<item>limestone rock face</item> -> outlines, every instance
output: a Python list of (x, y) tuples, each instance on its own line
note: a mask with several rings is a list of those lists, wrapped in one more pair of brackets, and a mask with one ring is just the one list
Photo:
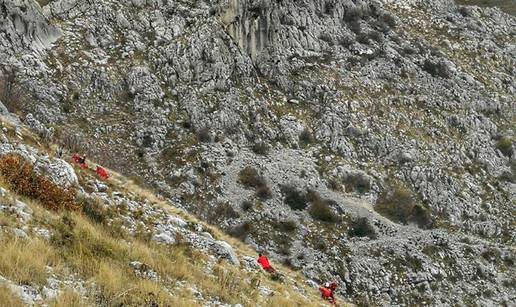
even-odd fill
[(0, 52), (12, 55), (25, 49), (30, 49), (34, 51), (41, 51), (51, 46), (62, 34), (61, 30), (57, 27), (50, 25), (43, 14), (40, 8), (35, 1), (26, 0), (8, 1), (2, 1), (0, 9), (2, 16), (5, 16), (2, 23), (2, 28), (0, 32)]
[[(86, 151), (94, 158), (126, 175), (136, 176), (160, 191), (172, 203), (216, 225), (255, 248), (302, 271), (310, 281), (319, 282), (331, 279), (345, 285), (338, 290), (351, 300), (376, 305), (412, 305), (425, 302), (431, 305), (466, 305), (473, 300), (485, 305), (503, 305), (516, 295), (509, 287), (513, 268), (515, 173), (514, 104), (516, 100), (515, 17), (492, 7), (458, 6), (452, 1), (287, 0), (105, 1), (53, 0), (41, 8), (33, 1), (9, 0), (0, 3), (0, 66), (0, 90), (5, 89), (4, 72), (12, 72), (17, 98), (0, 96), (7, 108), (0, 108), (1, 115), (16, 116), (40, 135)], [(176, 244), (178, 239), (237, 264), (229, 248), (202, 229), (190, 233), (181, 221), (163, 220), (154, 227), (153, 239), (165, 244)], [(74, 178), (66, 166), (47, 159), (32, 155), (25, 147), (2, 143), (0, 152), (19, 152), (52, 172), (61, 184), (73, 184)], [(97, 186), (96, 193), (106, 193), (106, 188)]]

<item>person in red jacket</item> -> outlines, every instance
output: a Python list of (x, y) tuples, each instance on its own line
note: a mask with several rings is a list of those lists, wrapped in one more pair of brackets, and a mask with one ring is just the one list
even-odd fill
[(96, 171), (97, 174), (101, 179), (106, 180), (109, 178), (109, 174), (107, 172), (103, 167), (99, 166), (97, 166)]
[(330, 282), (332, 283), (327, 283), (320, 287), (319, 290), (321, 293), (321, 297), (325, 300), (326, 300), (332, 305), (336, 306), (336, 301), (334, 295), (334, 293), (337, 287), (337, 283), (335, 282)]
[(262, 267), (266, 272), (270, 273), (274, 273), (275, 271), (275, 269), (271, 266), (267, 257), (261, 254), (259, 254), (257, 261)]

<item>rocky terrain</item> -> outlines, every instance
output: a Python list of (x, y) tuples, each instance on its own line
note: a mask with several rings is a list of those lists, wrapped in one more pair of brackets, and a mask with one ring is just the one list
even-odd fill
[(113, 171), (108, 181), (103, 180), (94, 173), (94, 162), (86, 169), (69, 163), (49, 153), (49, 148), (16, 120), (16, 114), (0, 118), (0, 242), (2, 249), (0, 256), (0, 305), (12, 307), (23, 306), (218, 306), (319, 306), (323, 304), (318, 297), (317, 284), (279, 265), (275, 265), (282, 274), (267, 276), (256, 261), (256, 251), (222, 233), (219, 229), (201, 222), (185, 212), (172, 207), (170, 203)]
[(305, 0), (223, 0), (201, 1), (134, 0), (130, 1), (30, 0), (2, 0), (0, 6), (1, 102), (44, 140), (57, 142), (72, 152), (86, 152), (100, 162), (158, 191), (174, 205), (222, 228), (256, 249), (262, 250), (318, 283), (333, 278), (341, 284), (339, 293), (358, 305), (508, 305), (515, 300), (514, 280), (515, 176), (514, 143), (516, 87), (516, 18), (495, 8), (456, 5), (452, 0), (365, 1)]

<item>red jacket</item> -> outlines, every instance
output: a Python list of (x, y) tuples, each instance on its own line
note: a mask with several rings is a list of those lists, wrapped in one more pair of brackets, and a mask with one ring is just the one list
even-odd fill
[(319, 290), (321, 292), (321, 296), (326, 299), (332, 298), (333, 296), (332, 290), (328, 288), (324, 287), (320, 287)]
[(262, 267), (263, 269), (267, 269), (271, 267), (271, 266), (267, 258), (268, 257), (266, 257), (262, 255), (262, 256), (259, 257), (257, 261)]
[(99, 166), (97, 166), (96, 172), (99, 176), (100, 177), (105, 180), (107, 180), (109, 177), (109, 175), (105, 169)]

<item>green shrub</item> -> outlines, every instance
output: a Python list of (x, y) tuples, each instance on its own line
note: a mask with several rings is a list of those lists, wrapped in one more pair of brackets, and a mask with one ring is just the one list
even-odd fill
[(257, 188), (258, 187), (262, 186), (266, 186), (266, 182), (264, 177), (259, 174), (257, 170), (249, 166), (242, 169), (239, 173), (238, 182), (243, 185), (247, 187)]
[(206, 143), (212, 142), (212, 136), (210, 131), (209, 128), (205, 127), (197, 131), (196, 135), (198, 140), (201, 142)]
[(409, 221), (409, 218), (415, 205), (415, 202), (410, 190), (402, 186), (397, 186), (392, 189), (386, 191), (380, 195), (375, 207), (375, 210), (384, 216), (396, 222), (399, 222), (405, 224)]
[(267, 155), (269, 152), (269, 147), (266, 143), (262, 142), (258, 142), (254, 144), (252, 148), (253, 152), (259, 155)]
[(315, 219), (320, 221), (332, 223), (338, 222), (339, 220), (338, 216), (334, 213), (330, 206), (330, 201), (318, 198), (311, 202), (312, 203), (309, 210), (309, 214)]
[(299, 136), (299, 141), (302, 145), (306, 146), (315, 142), (315, 138), (312, 133), (308, 128), (305, 128), (301, 133)]
[(214, 208), (215, 209), (210, 211), (211, 213), (211, 219), (209, 220), (215, 221), (221, 219), (235, 219), (241, 216), (240, 215), (240, 214), (234, 210), (234, 209), (229, 203), (225, 202), (221, 202), (217, 204), (218, 205)]
[(369, 191), (371, 187), (370, 185), (370, 181), (366, 176), (359, 174), (350, 174), (344, 178), (343, 181), (345, 185), (346, 191), (347, 192), (349, 192), (356, 191), (360, 193), (364, 193)]
[(256, 188), (256, 192), (255, 195), (259, 198), (263, 200), (270, 199), (272, 196), (272, 192), (268, 186), (267, 185), (263, 185)]
[(282, 192), (284, 195), (284, 203), (288, 205), (291, 209), (296, 210), (304, 210), (307, 206), (307, 199), (306, 194), (305, 194), (298, 190), (294, 187), (289, 185), (286, 185), (281, 187)]
[(367, 218), (363, 217), (357, 219), (353, 219), (351, 222), (350, 228), (348, 232), (348, 235), (352, 237), (368, 237), (374, 240), (377, 236), (376, 232), (374, 228), (369, 222)]
[(267, 185), (265, 178), (258, 173), (257, 170), (251, 167), (246, 167), (240, 171), (239, 174), (238, 182), (243, 185), (247, 187), (255, 188), (256, 196), (262, 199), (268, 199), (272, 197), (272, 192)]
[(280, 230), (286, 232), (293, 232), (297, 229), (298, 225), (298, 224), (295, 220), (289, 219), (291, 220), (278, 221), (280, 222), (275, 223), (275, 227)]
[(422, 228), (429, 228), (433, 225), (433, 220), (428, 210), (420, 205), (416, 203), (411, 191), (407, 188), (401, 185), (397, 185), (383, 192), (378, 199), (374, 209), (379, 213), (395, 222), (406, 224), (409, 222), (413, 222)]
[(250, 201), (247, 200), (243, 201), (241, 205), (241, 209), (244, 211), (248, 211), (252, 209), (253, 209), (253, 203)]
[(496, 144), (496, 148), (503, 154), (508, 157), (511, 157), (513, 152), (513, 145), (511, 139), (503, 137), (504, 138), (499, 139)]

